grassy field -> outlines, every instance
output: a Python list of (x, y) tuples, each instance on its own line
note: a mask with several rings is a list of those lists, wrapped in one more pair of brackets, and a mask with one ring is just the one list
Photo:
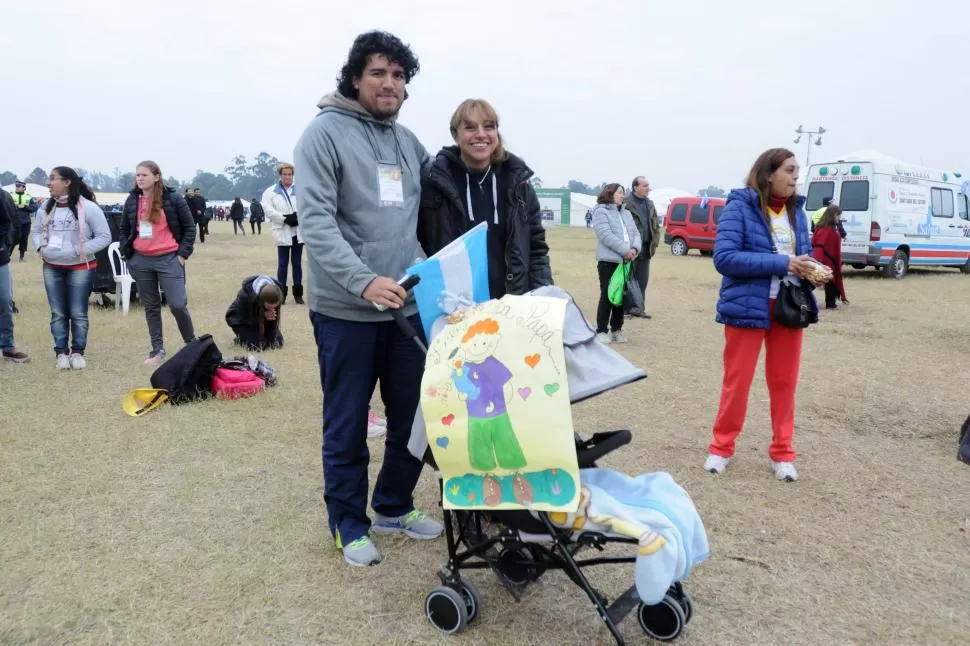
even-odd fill
[[(124, 392), (149, 385), (147, 329), (140, 306), (127, 315), (92, 308), (86, 372), (55, 373), (40, 263), (14, 264), (17, 344), (34, 356), (30, 365), (0, 364), (0, 644), (610, 644), (608, 634), (583, 594), (558, 572), (546, 575), (516, 604), (489, 572), (471, 573), (484, 598), (478, 621), (459, 637), (441, 638), (423, 616), (423, 601), (446, 557), (444, 540), (425, 543), (377, 536), (386, 561), (362, 571), (345, 566), (326, 529), (320, 462), (321, 398), (314, 345), (305, 306), (287, 305), (282, 318), (288, 347), (265, 357), (280, 373), (280, 386), (252, 399), (163, 408), (141, 419), (127, 418), (119, 407)], [(970, 468), (955, 461), (956, 433), (968, 412), (970, 279), (953, 270), (916, 272), (898, 283), (851, 270), (846, 284), (851, 307), (825, 316), (806, 336), (795, 439), (801, 478), (796, 484), (778, 484), (770, 472), (767, 393), (760, 368), (736, 459), (720, 479), (701, 470), (719, 395), (723, 333), (713, 319), (719, 279), (707, 257), (675, 258), (662, 246), (654, 262), (647, 304), (654, 319), (627, 323), (630, 342), (619, 350), (648, 373), (650, 378), (573, 407), (574, 424), (583, 435), (615, 428), (631, 428), (634, 442), (601, 464), (632, 474), (667, 470), (691, 493), (707, 527), (713, 554), (686, 582), (697, 605), (681, 644), (965, 644), (970, 626)], [(198, 246), (188, 265), (190, 307), (199, 333), (212, 332), (226, 356), (234, 354), (223, 314), (245, 274), (276, 271), (270, 235), (235, 237), (226, 223), (212, 223), (212, 239)], [(581, 229), (550, 232), (555, 280), (572, 292), (588, 317), (594, 316), (597, 290), (592, 233)], [(632, 582), (632, 569), (594, 570), (594, 583), (613, 596)], [(434, 480), (426, 470), (416, 492), (417, 504), (439, 518)], [(181, 347), (173, 318), (163, 312), (169, 353)], [(632, 644), (647, 643), (632, 615), (621, 625)], [(372, 484), (383, 448), (372, 442)]]

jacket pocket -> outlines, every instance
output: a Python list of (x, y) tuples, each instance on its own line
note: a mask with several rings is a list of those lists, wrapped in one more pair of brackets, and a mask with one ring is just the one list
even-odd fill
[(417, 243), (416, 236), (412, 234), (400, 241), (365, 242), (361, 244), (360, 258), (365, 265), (378, 275), (388, 277), (396, 280), (402, 276), (415, 260), (423, 256)]

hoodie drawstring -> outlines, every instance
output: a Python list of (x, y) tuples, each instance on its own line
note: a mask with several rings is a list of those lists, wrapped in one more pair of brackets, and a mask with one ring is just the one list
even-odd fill
[[(491, 173), (491, 178), (494, 214), (494, 224), (498, 225), (498, 210), (497, 181), (496, 183), (495, 173)], [(470, 221), (474, 222), (474, 218), (471, 197), (471, 188), (470, 190), (471, 180), (470, 176), (466, 171), (466, 199), (468, 214)]]

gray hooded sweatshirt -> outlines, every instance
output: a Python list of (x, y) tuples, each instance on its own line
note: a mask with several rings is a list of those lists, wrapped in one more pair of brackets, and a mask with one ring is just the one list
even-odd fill
[[(383, 276), (398, 280), (415, 261), (425, 258), (416, 234), (420, 201), (422, 169), (431, 162), (428, 153), (411, 131), (395, 122), (395, 118), (377, 120), (356, 101), (334, 92), (323, 97), (318, 104), (320, 111), (309, 124), (296, 145), (294, 158), (300, 193), (300, 229), (308, 254), (308, 297), (310, 310), (342, 320), (370, 322), (391, 320), (390, 312), (379, 312), (373, 304), (362, 298), (363, 291), (374, 278)], [(404, 202), (380, 200), (379, 164), (386, 169), (400, 168)], [(403, 313), (408, 316), (417, 313), (413, 298), (409, 298)]]

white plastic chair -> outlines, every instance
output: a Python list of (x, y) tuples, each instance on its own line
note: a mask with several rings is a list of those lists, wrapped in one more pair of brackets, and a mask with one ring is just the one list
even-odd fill
[(127, 314), (129, 310), (131, 291), (131, 287), (134, 281), (130, 275), (126, 264), (120, 253), (120, 242), (112, 242), (108, 248), (108, 255), (116, 287), (116, 298), (115, 309), (117, 309), (120, 301), (122, 308), (123, 314)]

